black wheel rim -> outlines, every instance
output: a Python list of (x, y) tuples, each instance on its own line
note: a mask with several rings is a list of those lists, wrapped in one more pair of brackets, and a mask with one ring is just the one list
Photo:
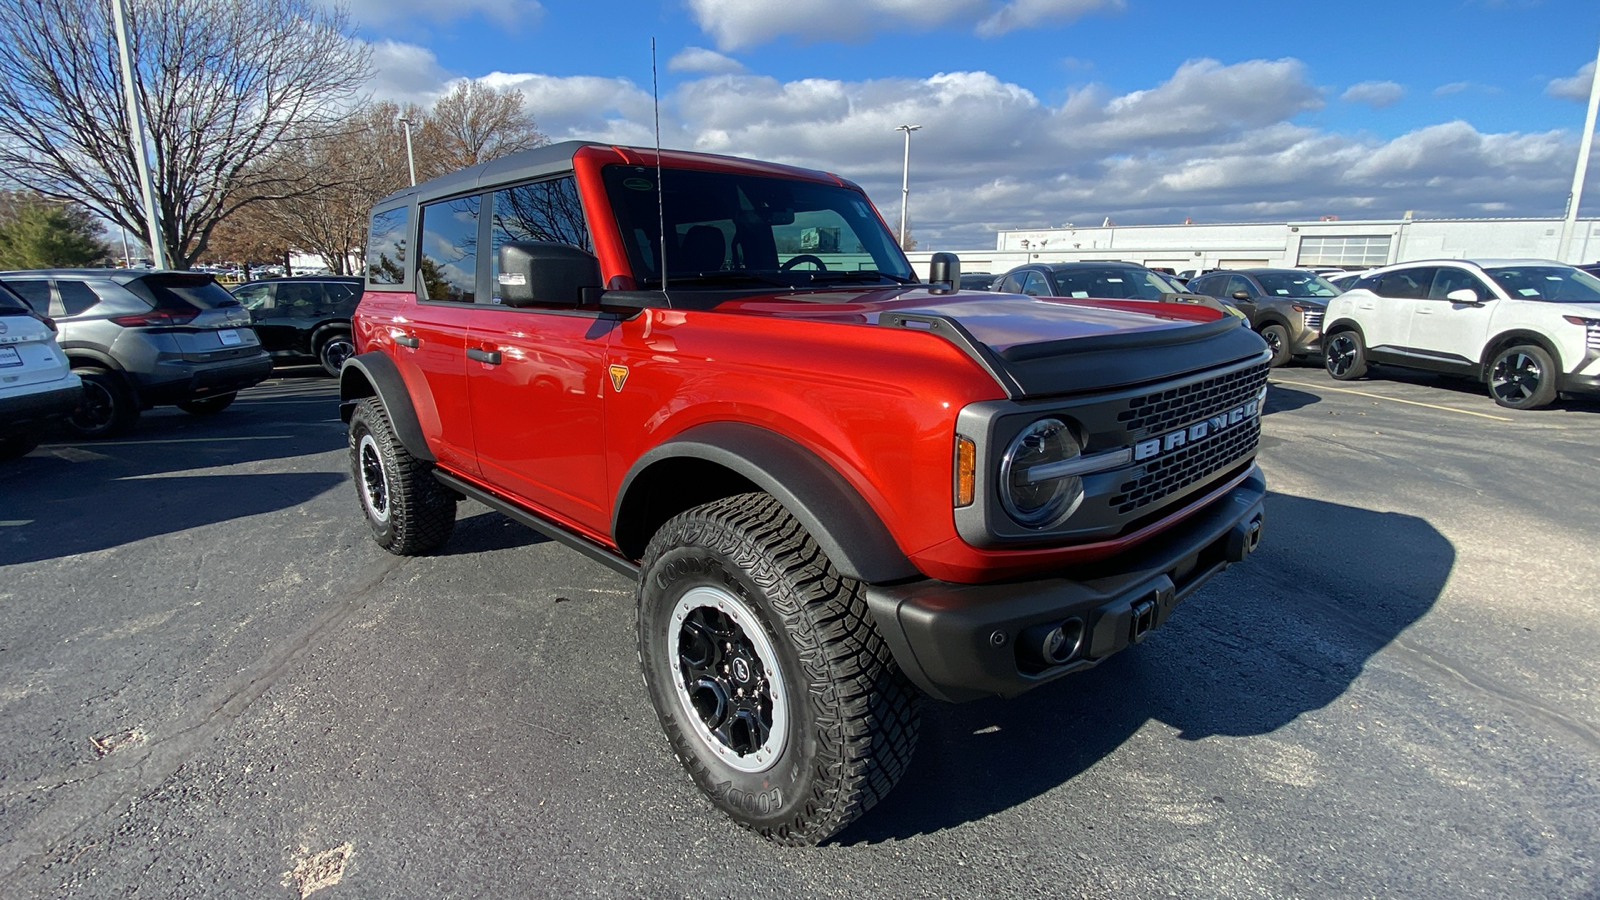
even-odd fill
[(351, 357), (354, 353), (353, 344), (346, 338), (333, 338), (324, 344), (322, 354), (324, 365), (330, 369), (335, 370), (339, 369), (344, 361)]
[(669, 654), (676, 671), (676, 689), (681, 708), (690, 717), (693, 733), (712, 753), (734, 768), (746, 772), (760, 772), (773, 765), (787, 738), (787, 715), (784, 688), (772, 646), (742, 602), (721, 588), (699, 587), (687, 592), (676, 604), (669, 625)]
[(360, 443), (358, 455), (363, 498), (369, 513), (377, 522), (386, 522), (389, 516), (388, 493), (386, 474), (375, 442), (371, 435), (365, 435)]
[(1281, 336), (1277, 331), (1270, 329), (1262, 333), (1262, 335), (1275, 359), (1282, 354), (1283, 346), (1283, 340)]
[(1504, 355), (1497, 361), (1491, 376), (1491, 388), (1497, 400), (1512, 404), (1525, 402), (1537, 393), (1541, 385), (1543, 373), (1538, 361), (1529, 354), (1520, 351)]
[(1354, 363), (1356, 352), (1354, 340), (1347, 335), (1338, 335), (1330, 342), (1327, 355), (1327, 367), (1330, 373), (1336, 376), (1342, 376), (1350, 371)]
[(116, 404), (115, 398), (106, 386), (96, 381), (83, 379), (84, 398), (82, 403), (72, 414), (68, 420), (71, 425), (83, 432), (94, 433), (103, 431), (109, 427), (115, 418)]

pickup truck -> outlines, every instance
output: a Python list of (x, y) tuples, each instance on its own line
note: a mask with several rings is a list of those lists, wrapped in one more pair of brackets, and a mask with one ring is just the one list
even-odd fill
[(460, 499), (475, 499), (634, 579), (643, 681), (672, 748), (707, 798), (739, 823), (780, 844), (814, 844), (838, 832), (892, 789), (914, 752), (922, 694), (947, 702), (1018, 694), (1100, 662), (1144, 637), (1205, 581), (1253, 551), (1261, 535), (1265, 483), (1255, 462), (1270, 353), (1239, 319), (1198, 304), (1040, 297), (962, 291), (956, 257), (936, 255), (929, 282), (920, 281), (861, 187), (833, 174), (721, 156), (569, 142), (510, 155), (397, 192), (373, 207), (364, 295), (353, 319), (356, 354), (341, 367), (340, 389), (359, 504), (376, 542), (395, 554), (426, 554), (448, 541)]

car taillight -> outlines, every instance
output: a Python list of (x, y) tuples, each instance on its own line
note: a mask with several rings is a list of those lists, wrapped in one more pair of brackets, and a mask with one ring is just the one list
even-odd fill
[(125, 327), (152, 327), (182, 325), (187, 324), (195, 319), (198, 315), (198, 311), (184, 312), (177, 312), (170, 310), (161, 309), (138, 314), (111, 317), (110, 321)]

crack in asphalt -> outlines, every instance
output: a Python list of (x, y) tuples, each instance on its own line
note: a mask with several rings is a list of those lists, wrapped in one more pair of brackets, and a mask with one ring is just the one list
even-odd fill
[(0, 894), (11, 896), (23, 874), (41, 869), (61, 846), (102, 819), (126, 799), (153, 791), (183, 767), (202, 747), (233, 723), (293, 665), (367, 605), (367, 601), (410, 560), (389, 556), (363, 583), (329, 605), (308, 627), (278, 650), (263, 656), (188, 713), (177, 718), (166, 737), (152, 737), (140, 748), (103, 757), (90, 775), (34, 788), (52, 791), (71, 784), (91, 785), (88, 796), (57, 804), (20, 829), (17, 836), (0, 847)]

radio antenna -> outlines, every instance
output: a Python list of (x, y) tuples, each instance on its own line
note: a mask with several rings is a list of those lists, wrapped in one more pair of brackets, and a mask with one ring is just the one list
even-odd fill
[(656, 39), (651, 37), (652, 82), (656, 151), (656, 188), (658, 199), (658, 224), (661, 252), (660, 267), (661, 289), (670, 309), (671, 304), (667, 278), (667, 243), (664, 219), (664, 194), (662, 182), (661, 146), (659, 104), (659, 92), (657, 76), (656, 49)]

